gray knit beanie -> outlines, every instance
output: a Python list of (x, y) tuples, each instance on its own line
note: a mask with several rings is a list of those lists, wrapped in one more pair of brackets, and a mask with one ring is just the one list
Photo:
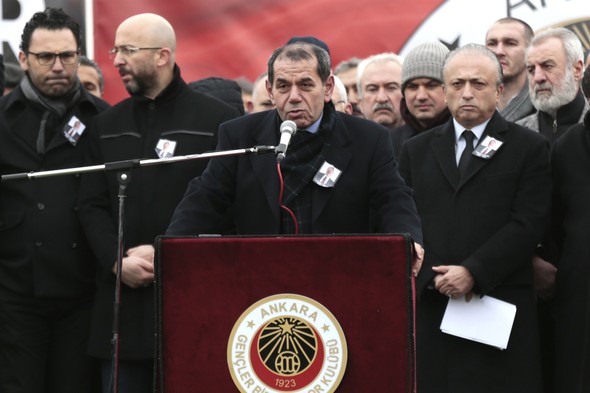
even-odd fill
[(402, 94), (407, 83), (412, 80), (418, 78), (429, 78), (443, 82), (443, 65), (449, 50), (446, 46), (439, 42), (424, 42), (411, 50), (404, 58), (402, 70)]

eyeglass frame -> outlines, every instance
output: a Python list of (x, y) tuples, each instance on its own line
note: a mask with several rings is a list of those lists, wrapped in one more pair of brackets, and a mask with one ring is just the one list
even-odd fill
[[(141, 50), (158, 50), (165, 49), (162, 47), (138, 47), (126, 46), (123, 46), (119, 47), (114, 47), (109, 50), (109, 56), (110, 60), (115, 58), (117, 54), (121, 54), (123, 56), (128, 57)], [(124, 52), (128, 52), (129, 53), (124, 53)]]
[[(59, 56), (60, 61), (62, 65), (72, 65), (76, 64), (79, 60), (80, 50), (75, 51), (53, 52), (40, 52), (36, 53), (31, 51), (27, 51), (27, 55), (34, 55), (37, 59), (38, 65), (43, 66), (52, 67), (55, 63)], [(40, 61), (40, 57), (45, 55), (52, 55), (52, 61), (46, 64), (42, 64), (41, 59)], [(71, 54), (75, 55), (73, 62), (69, 63), (63, 60), (62, 56), (67, 54)]]

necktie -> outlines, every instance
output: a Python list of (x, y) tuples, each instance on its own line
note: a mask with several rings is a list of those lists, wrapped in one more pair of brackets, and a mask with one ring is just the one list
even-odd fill
[(459, 178), (461, 179), (464, 174), (471, 157), (473, 150), (473, 141), (475, 136), (471, 130), (465, 130), (462, 134), (462, 136), (466, 142), (466, 146), (462, 153), (459, 161), (458, 168)]

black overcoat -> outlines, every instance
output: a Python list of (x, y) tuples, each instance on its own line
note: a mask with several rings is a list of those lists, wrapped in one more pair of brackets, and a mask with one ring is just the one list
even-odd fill
[[(418, 385), (421, 393), (541, 392), (541, 384), (535, 299), (532, 283), (532, 255), (543, 234), (550, 204), (551, 182), (549, 164), (549, 144), (541, 135), (506, 121), (496, 112), (487, 125), (482, 138), (488, 135), (504, 142), (493, 158), (485, 159), (473, 156), (463, 179), (459, 182), (455, 154), (455, 131), (452, 119), (447, 123), (408, 140), (402, 149), (400, 169), (408, 184), (414, 188), (418, 211), (422, 220), (426, 255), (424, 264), (417, 280), (417, 289), (420, 299), (417, 304), (417, 337)], [(431, 268), (438, 265), (461, 265), (466, 267), (475, 278), (475, 292), (479, 295), (489, 295), (516, 305), (517, 311), (507, 350), (502, 351), (493, 347), (441, 333), (439, 328), (448, 300), (444, 295), (428, 287), (435, 275)]]
[[(311, 217), (310, 234), (402, 233), (409, 234), (417, 242), (422, 243), (422, 233), (411, 191), (400, 176), (387, 129), (372, 122), (336, 112), (330, 103), (324, 106), (324, 114), (321, 127), (330, 127), (333, 132), (332, 138), (324, 147), (325, 161), (342, 171), (333, 188), (324, 188), (310, 182), (311, 202)], [(177, 209), (167, 233), (173, 235), (192, 235), (204, 233), (224, 233), (232, 230), (241, 235), (281, 234), (281, 209), (278, 202), (280, 186), (275, 155), (214, 158), (202, 176), (191, 181), (185, 197)], [(236, 119), (221, 126), (218, 149), (236, 149), (259, 145), (277, 145), (279, 141), (279, 130), (280, 121), (276, 109)], [(230, 221), (223, 220), (229, 210)]]
[[(88, 154), (88, 163), (99, 164), (132, 159), (157, 159), (156, 147), (161, 138), (176, 142), (174, 156), (201, 153), (215, 149), (218, 124), (239, 115), (234, 109), (218, 100), (192, 91), (181, 78), (177, 69), (174, 81), (154, 100), (135, 96), (122, 101), (97, 118), (93, 128), (95, 132)], [(112, 323), (115, 276), (110, 272), (117, 256), (118, 195), (119, 187), (115, 172), (83, 175), (80, 205), (82, 221), (93, 251), (99, 259), (100, 271), (90, 342), (90, 354), (107, 360), (111, 353)], [(130, 182), (126, 190), (124, 240), (126, 249), (143, 244), (152, 244), (157, 236), (163, 234), (175, 208), (185, 191), (188, 183), (192, 178), (199, 175), (206, 165), (206, 160), (192, 160), (185, 162), (139, 168), (132, 171)], [(120, 329), (121, 343), (120, 355), (122, 359), (148, 359), (153, 357), (154, 315), (153, 287), (132, 289), (122, 284)]]
[[(78, 215), (78, 194), (80, 183), (80, 175), (64, 175), (30, 180), (4, 181), (0, 183), (0, 285), (15, 292), (37, 298), (75, 298), (83, 296), (91, 296), (94, 290), (94, 279), (96, 264), (81, 227)], [(46, 135), (50, 140), (43, 154), (37, 153), (36, 142), (44, 110), (40, 105), (31, 103), (18, 85), (11, 94), (0, 98), (0, 174), (4, 175), (72, 168), (83, 166), (85, 151), (90, 132), (88, 128), (92, 118), (108, 107), (107, 103), (89, 94), (80, 86), (80, 101), (57, 120), (47, 127)], [(76, 117), (87, 127), (74, 146), (62, 133), (72, 116)]]
[(556, 392), (581, 393), (590, 391), (590, 210), (588, 206), (590, 202), (590, 112), (586, 113), (584, 123), (574, 126), (555, 142), (552, 152), (552, 164), (554, 183), (554, 219), (552, 227), (559, 248), (557, 264), (556, 289), (554, 305), (555, 317), (555, 365), (556, 371), (555, 380)]

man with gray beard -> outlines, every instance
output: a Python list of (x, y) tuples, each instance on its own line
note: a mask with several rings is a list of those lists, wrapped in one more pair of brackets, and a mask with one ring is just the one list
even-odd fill
[(582, 44), (576, 35), (566, 28), (556, 28), (547, 30), (537, 35), (532, 41), (526, 52), (526, 65), (529, 78), (529, 89), (532, 102), (538, 112), (517, 121), (517, 123), (540, 133), (549, 139), (551, 143), (555, 142), (563, 133), (573, 125), (582, 122), (584, 115), (589, 108), (580, 87), (584, 69)]
[[(537, 112), (518, 121), (517, 123), (544, 135), (552, 144), (572, 126), (582, 121), (588, 109), (588, 105), (580, 88), (584, 68), (582, 44), (574, 33), (564, 28), (554, 28), (540, 33), (532, 41), (526, 52), (526, 64), (529, 81), (529, 90), (532, 102)], [(557, 262), (552, 242), (537, 249), (537, 256), (533, 257), (534, 282), (538, 300), (537, 304), (541, 339), (541, 356), (543, 367), (545, 392), (571, 391), (569, 390), (558, 390), (564, 387), (556, 385), (554, 379), (554, 370), (558, 363), (555, 359), (555, 325), (563, 317), (556, 317), (559, 310), (555, 303), (554, 296), (556, 285), (556, 280), (562, 269)]]

